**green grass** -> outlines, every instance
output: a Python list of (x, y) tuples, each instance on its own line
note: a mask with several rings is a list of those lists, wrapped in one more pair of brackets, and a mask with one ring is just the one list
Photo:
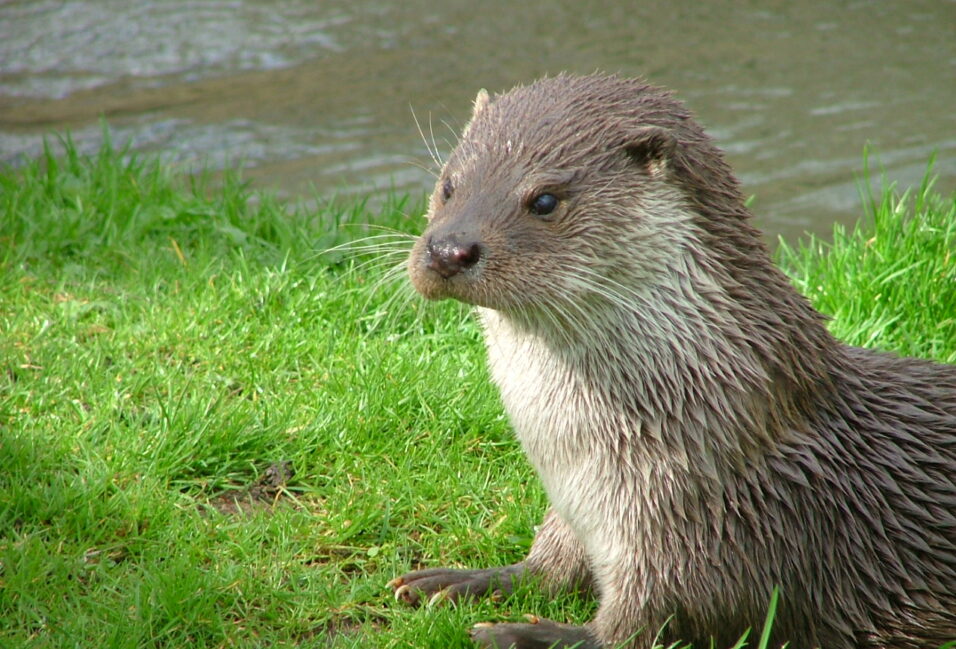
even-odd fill
[(956, 364), (956, 194), (945, 196), (933, 190), (933, 176), (928, 172), (920, 186), (898, 193), (893, 186), (874, 198), (867, 185), (863, 192), (866, 216), (851, 229), (835, 225), (832, 244), (814, 237), (793, 247), (781, 241), (778, 255), (800, 291), (811, 299), (818, 309), (832, 317), (831, 330), (841, 339), (853, 345), (884, 348), (908, 356), (919, 356)]
[[(480, 620), (518, 618), (524, 612), (585, 621), (595, 604), (570, 596), (552, 601), (527, 588), (506, 601), (413, 611), (393, 604), (385, 582), (417, 565), (488, 565), (514, 562), (524, 555), (546, 503), (543, 494), (513, 438), (486, 372), (478, 328), (466, 310), (453, 303), (425, 304), (413, 297), (400, 273), (407, 238), (393, 233), (419, 230), (421, 205), (398, 197), (373, 212), (358, 204), (294, 210), (229, 178), (214, 188), (160, 164), (104, 149), (97, 157), (81, 158), (68, 144), (62, 157), (51, 154), (22, 169), (0, 173), (0, 647), (420, 647), (470, 647), (463, 629)], [(787, 255), (815, 299), (833, 298), (841, 309), (834, 324), (870, 343), (952, 360), (955, 355), (952, 202), (926, 190), (914, 194), (915, 217), (878, 222), (918, 238), (893, 268), (926, 274), (885, 276), (857, 308), (846, 304), (869, 273), (834, 251), (822, 256), (819, 241)], [(362, 236), (381, 236), (375, 255), (320, 250)], [(860, 231), (841, 243), (887, 259), (895, 245), (866, 244), (873, 235)], [(288, 479), (270, 481), (277, 466), (295, 470)], [(865, 307), (875, 301), (891, 315), (876, 317)], [(924, 310), (942, 299), (949, 312)], [(887, 288), (915, 283), (922, 292)]]

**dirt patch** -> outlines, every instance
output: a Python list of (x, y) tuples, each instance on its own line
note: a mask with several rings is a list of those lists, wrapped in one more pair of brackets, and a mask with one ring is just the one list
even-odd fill
[(247, 514), (274, 508), (287, 494), (285, 488), (294, 475), (294, 469), (290, 460), (275, 462), (269, 465), (257, 481), (246, 486), (228, 490), (214, 496), (205, 504), (221, 513), (232, 515)]

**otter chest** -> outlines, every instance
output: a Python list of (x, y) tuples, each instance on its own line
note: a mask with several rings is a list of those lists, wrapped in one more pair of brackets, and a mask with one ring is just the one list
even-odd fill
[(626, 475), (622, 468), (616, 441), (629, 437), (630, 429), (639, 426), (638, 422), (628, 421), (620, 404), (580, 379), (569, 365), (552, 353), (539, 340), (519, 335), (494, 312), (482, 313), (490, 370), (519, 441), (542, 481), (553, 506), (583, 540), (607, 539), (615, 535), (607, 526), (614, 526), (618, 511), (629, 499), (625, 494), (633, 489), (633, 476)]

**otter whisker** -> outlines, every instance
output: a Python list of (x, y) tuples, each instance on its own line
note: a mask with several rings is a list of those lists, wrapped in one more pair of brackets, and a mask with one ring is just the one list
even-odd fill
[(357, 238), (317, 251), (318, 255), (344, 252), (355, 254), (359, 254), (368, 252), (375, 253), (403, 247), (407, 252), (415, 238), (402, 233), (386, 233)]
[(445, 137), (442, 138), (445, 143), (449, 149), (453, 149), (457, 146), (460, 141), (460, 136), (457, 130), (452, 127), (447, 120), (442, 120), (442, 123), (446, 128), (451, 137), (451, 140), (449, 140)]
[(367, 272), (384, 273), (392, 272), (401, 273), (405, 270), (405, 260), (406, 254), (402, 251), (397, 251), (384, 255), (374, 256), (361, 261), (352, 260), (351, 272), (358, 274)]
[(435, 157), (437, 158), (438, 169), (442, 168), (444, 166), (444, 162), (441, 158), (440, 152), (438, 147), (435, 141), (435, 136), (433, 128), (432, 119), (431, 113), (429, 113), (429, 118), (428, 122), (429, 126), (429, 133), (431, 140), (432, 149), (435, 153)]
[(439, 173), (432, 167), (426, 166), (414, 158), (410, 157), (402, 160), (402, 164), (405, 164), (420, 169), (437, 180), (439, 177)]
[(409, 107), (417, 129), (422, 141), (426, 148), (432, 160), (435, 165), (436, 169), (440, 169), (442, 165), (437, 149), (433, 148), (426, 137), (419, 121), (413, 107), (410, 105)]
[(362, 256), (370, 254), (407, 253), (411, 250), (407, 240), (403, 239), (382, 239), (377, 241), (373, 241), (370, 238), (335, 246), (321, 251), (325, 254), (344, 252), (349, 253), (354, 256)]
[(409, 299), (412, 291), (410, 286), (404, 279), (404, 263), (394, 265), (379, 275), (375, 281), (363, 289), (366, 298), (363, 304), (363, 311), (369, 311), (373, 297), (387, 291), (391, 292), (378, 305), (374, 311), (384, 313), (391, 313), (397, 303), (403, 308), (418, 303)]

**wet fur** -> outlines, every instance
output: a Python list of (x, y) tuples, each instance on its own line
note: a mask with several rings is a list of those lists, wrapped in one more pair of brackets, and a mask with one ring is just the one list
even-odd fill
[[(642, 82), (605, 76), (559, 76), (491, 98), (478, 96), (472, 121), (446, 165), (429, 209), (430, 225), (411, 254), (409, 269), (416, 288), (428, 298), (456, 298), (478, 306), (494, 380), (525, 451), (541, 477), (552, 505), (525, 565), (557, 586), (591, 583), (601, 601), (590, 631), (604, 644), (621, 642), (643, 627), (634, 647), (647, 647), (655, 631), (667, 622), (667, 637), (729, 645), (748, 627), (760, 627), (775, 584), (782, 591), (773, 638), (794, 647), (923, 649), (956, 638), (956, 367), (847, 347), (829, 336), (821, 317), (772, 264), (724, 158), (682, 105), (668, 93)], [(483, 245), (480, 262), (449, 279), (427, 270), (426, 240), (450, 234), (472, 237)], [(562, 199), (557, 212), (545, 220), (528, 213), (528, 198), (546, 190)], [(454, 191), (446, 201), (442, 187), (447, 178)]]

